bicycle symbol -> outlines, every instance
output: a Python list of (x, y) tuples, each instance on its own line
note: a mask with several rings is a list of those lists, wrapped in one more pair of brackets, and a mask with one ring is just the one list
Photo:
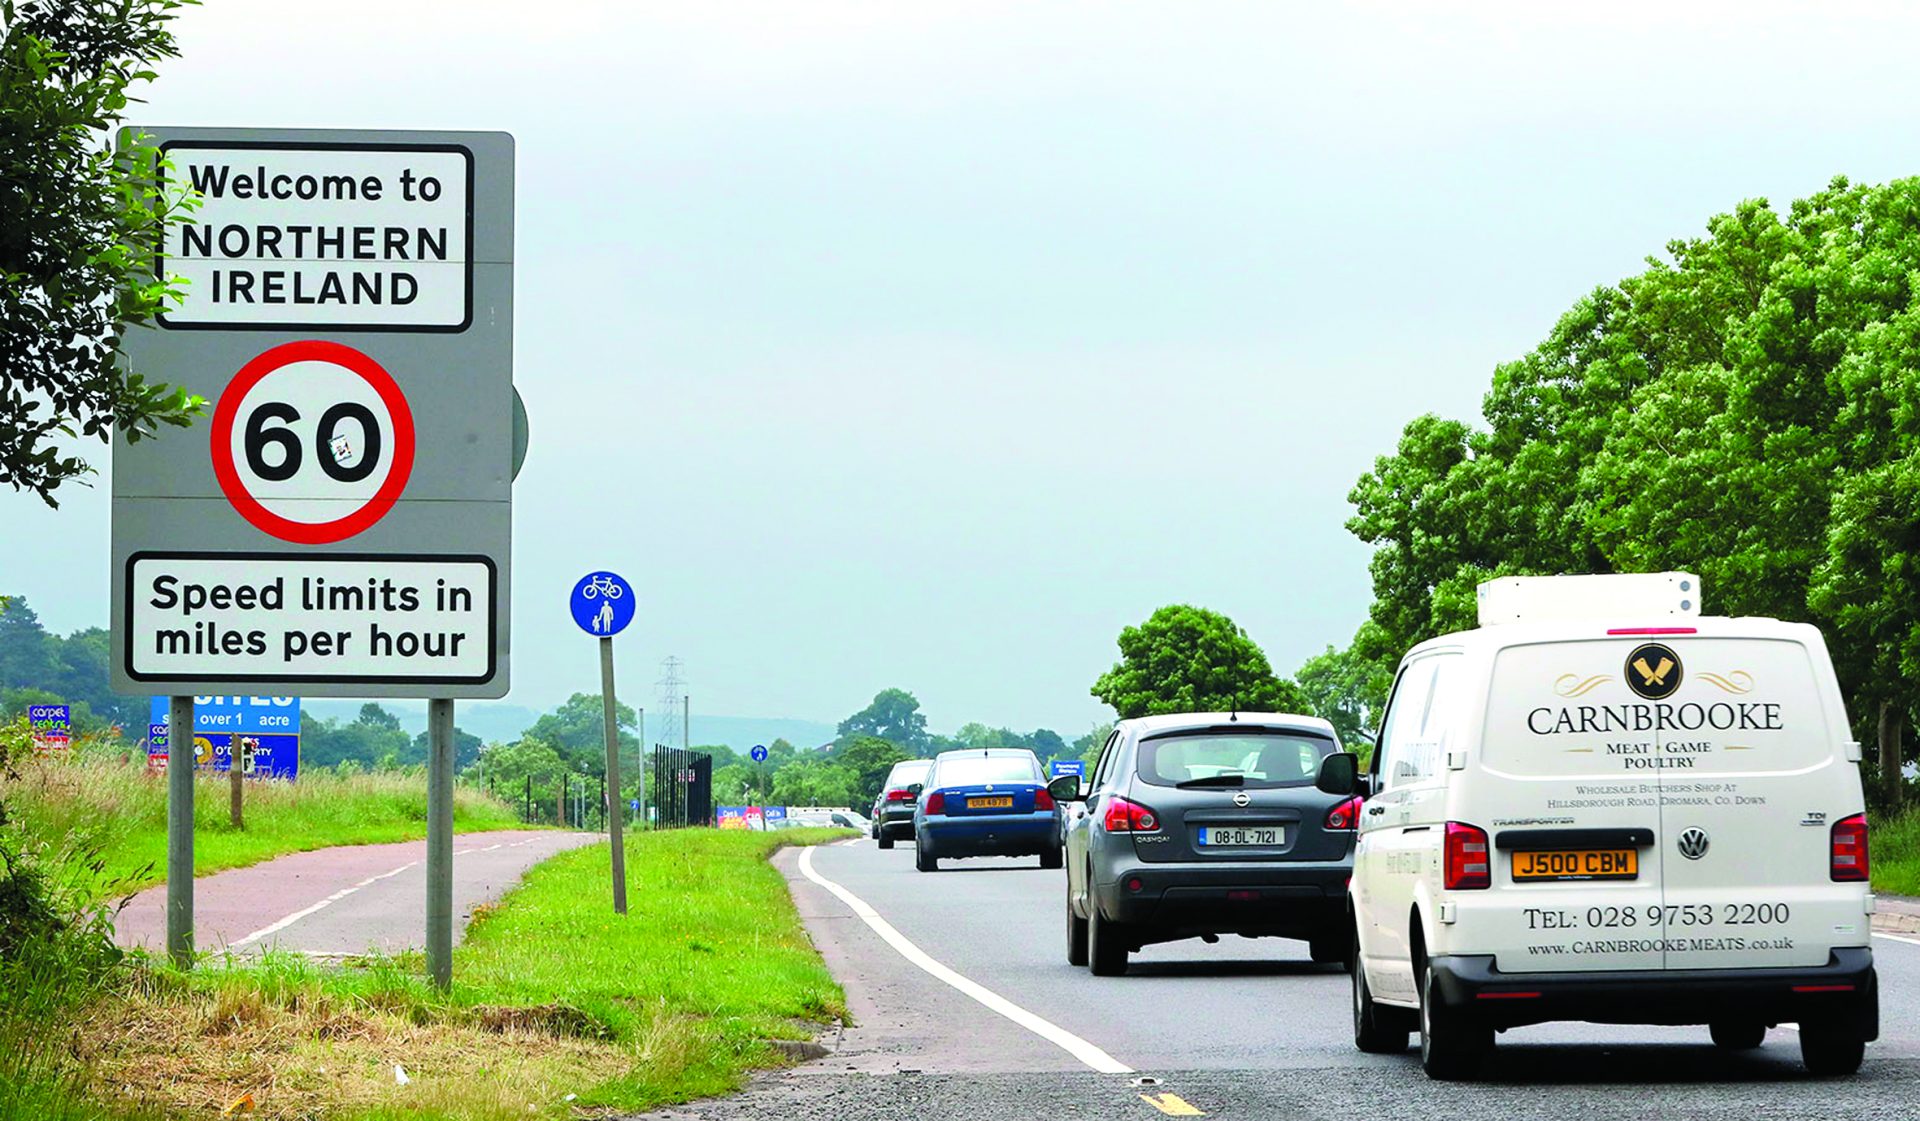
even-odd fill
[(592, 578), (581, 594), (585, 599), (593, 599), (603, 594), (610, 600), (617, 600), (623, 596), (624, 590), (611, 575), (597, 575)]

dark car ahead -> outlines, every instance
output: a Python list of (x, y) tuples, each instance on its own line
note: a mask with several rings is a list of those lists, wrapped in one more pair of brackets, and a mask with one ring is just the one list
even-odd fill
[(915, 806), (915, 787), (923, 782), (933, 761), (924, 759), (897, 761), (890, 770), (875, 801), (872, 815), (874, 836), (880, 848), (891, 849), (896, 841), (913, 837)]
[(918, 794), (914, 823), (917, 870), (935, 872), (939, 859), (991, 855), (1008, 856), (1039, 855), (1041, 868), (1061, 867), (1059, 808), (1047, 788), (1043, 768), (1032, 751), (1022, 748), (989, 748), (943, 752), (937, 756)]
[(1315, 784), (1329, 757), (1339, 756), (1334, 767), (1351, 767), (1353, 757), (1342, 753), (1331, 725), (1318, 718), (1280, 714), (1219, 713), (1158, 716), (1124, 721), (1112, 732), (1085, 787), (1073, 775), (1054, 780), (1055, 798), (1082, 798), (1088, 811), (1070, 821), (1067, 831), (1067, 957), (1101, 975), (1124, 973), (1130, 953), (1152, 943), (1225, 934), (1306, 939), (1314, 962), (1345, 962), (1349, 937), (1345, 903), (1360, 799), (1324, 793)]

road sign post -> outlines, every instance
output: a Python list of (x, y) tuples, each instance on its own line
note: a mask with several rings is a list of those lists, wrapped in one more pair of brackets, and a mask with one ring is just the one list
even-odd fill
[[(193, 960), (194, 862), (193, 832), (195, 759), (188, 747), (192, 736), (189, 730), (178, 748), (172, 746), (177, 737), (169, 733), (167, 841), (167, 948), (174, 965), (182, 969), (190, 968)], [(169, 723), (171, 729), (194, 729), (194, 699), (191, 695), (171, 697)]]
[[(526, 438), (512, 385), (514, 142), (506, 133), (154, 128), (140, 129), (167, 161), (154, 171), (161, 190), (199, 197), (186, 222), (163, 230), (155, 278), (184, 277), (181, 300), (122, 343), (130, 369), (213, 402), (209, 424), (116, 441), (112, 485), (112, 687), (117, 693), (162, 692), (176, 697), (168, 740), (170, 949), (191, 945), (191, 723), (182, 696), (266, 692), (315, 697), (425, 697), (444, 726), (429, 757), (429, 836), (450, 819), (452, 698), (499, 698), (509, 691), (511, 485)], [(429, 958), (437, 984), (447, 983), (451, 841), (429, 873)], [(244, 776), (244, 741), (228, 763)]]
[(569, 611), (580, 628), (599, 639), (606, 775), (604, 789), (613, 791), (613, 799), (603, 799), (610, 842), (614, 909), (617, 914), (627, 914), (626, 884), (622, 816), (612, 803), (618, 799), (620, 762), (612, 637), (631, 623), (637, 607), (631, 585), (612, 572), (593, 572), (583, 577), (574, 587)]

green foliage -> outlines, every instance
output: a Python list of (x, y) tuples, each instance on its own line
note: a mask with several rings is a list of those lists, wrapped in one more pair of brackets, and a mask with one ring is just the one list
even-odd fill
[[(1824, 625), (1856, 719), (1871, 727), (1884, 703), (1895, 711), (1894, 727), (1912, 720), (1920, 677), (1920, 393), (1920, 178), (1862, 187), (1838, 180), (1780, 213), (1759, 199), (1710, 220), (1705, 236), (1672, 242), (1645, 272), (1594, 292), (1571, 307), (1534, 352), (1497, 368), (1484, 407), (1485, 430), (1428, 415), (1410, 422), (1398, 445), (1354, 486), (1352, 532), (1374, 545), (1372, 633), (1358, 636), (1350, 654), (1387, 668), (1408, 646), (1442, 632), (1473, 626), (1474, 584), (1502, 574), (1688, 569), (1700, 573), (1708, 608), (1717, 614), (1772, 616)], [(1313, 689), (1335, 696), (1339, 667), (1316, 661)], [(1380, 680), (1372, 671), (1356, 670), (1353, 681)]]
[(1353, 643), (1341, 650), (1329, 645), (1323, 653), (1308, 659), (1294, 677), (1314, 711), (1332, 723), (1344, 747), (1363, 751), (1377, 728), (1391, 682), (1393, 663), (1374, 653), (1379, 645), (1377, 624), (1365, 622)]
[(1296, 684), (1276, 678), (1263, 651), (1225, 615), (1189, 605), (1162, 606), (1143, 624), (1125, 627), (1117, 639), (1123, 659), (1094, 682), (1091, 693), (1114, 708), (1122, 720), (1156, 714), (1229, 710), (1309, 712), (1308, 700)]
[(846, 802), (800, 803), (794, 804), (837, 805), (843, 804), (863, 811), (877, 795), (894, 763), (912, 756), (888, 740), (870, 736), (861, 736), (838, 746), (832, 757), (834, 763), (848, 771), (851, 779), (850, 799)]
[(114, 694), (108, 686), (109, 634), (102, 628), (87, 628), (63, 637), (47, 633), (24, 596), (12, 596), (0, 610), (0, 712), (12, 713), (12, 706), (34, 703), (68, 703), (74, 706), (76, 731), (91, 734), (111, 733), (125, 743), (135, 742), (143, 737), (148, 716), (148, 698)]
[(92, 470), (77, 456), (60, 456), (56, 440), (79, 435), (105, 440), (117, 429), (136, 441), (162, 424), (186, 425), (205, 401), (124, 368), (119, 343), (126, 329), (143, 324), (179, 294), (177, 278), (153, 275), (162, 231), (188, 208), (180, 192), (164, 194), (149, 184), (160, 153), (136, 134), (124, 137), (116, 154), (107, 135), (122, 118), (134, 85), (153, 79), (152, 65), (178, 54), (169, 25), (182, 0), (2, 0), (0, 9), (0, 293), (0, 473), (0, 482), (37, 494), (53, 506), (56, 488)]
[(862, 810), (864, 803), (857, 801), (859, 776), (852, 768), (839, 764), (824, 756), (815, 755), (796, 759), (779, 768), (773, 775), (769, 804), (781, 805), (846, 806)]
[[(576, 693), (553, 711), (543, 715), (525, 731), (524, 736), (552, 746), (570, 765), (570, 769), (598, 776), (605, 774), (605, 724), (602, 698), (598, 694)], [(636, 758), (640, 748), (637, 732), (638, 715), (631, 706), (616, 701), (615, 721), (622, 758)]]
[(913, 694), (899, 688), (890, 688), (880, 691), (866, 708), (842, 721), (837, 728), (840, 739), (861, 736), (870, 736), (890, 741), (910, 751), (917, 750), (927, 744), (926, 716), (919, 711), (919, 703)]

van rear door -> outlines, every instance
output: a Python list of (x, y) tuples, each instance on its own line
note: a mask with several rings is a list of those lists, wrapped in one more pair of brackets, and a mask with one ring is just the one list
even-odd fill
[(1832, 827), (1864, 807), (1857, 770), (1843, 749), (1848, 735), (1825, 645), (1814, 628), (1766, 623), (1761, 637), (1707, 634), (1647, 637), (1626, 654), (1621, 669), (1630, 686), (1647, 689), (1650, 674), (1664, 669), (1668, 682), (1654, 684), (1657, 731), (1646, 735), (1662, 765), (1661, 834), (1669, 970), (1810, 966), (1826, 964), (1831, 946), (1868, 944), (1864, 883), (1835, 883), (1830, 868)]
[(1487, 890), (1456, 892), (1460, 945), (1494, 953), (1499, 970), (1518, 973), (1662, 969), (1666, 918), (1662, 889), (1663, 850), (1654, 843), (1661, 825), (1659, 803), (1662, 770), (1630, 742), (1641, 737), (1601, 729), (1636, 699), (1620, 674), (1628, 644), (1598, 637), (1519, 643), (1496, 650), (1479, 750), (1456, 812), (1488, 832), (1492, 850), (1491, 885)]

